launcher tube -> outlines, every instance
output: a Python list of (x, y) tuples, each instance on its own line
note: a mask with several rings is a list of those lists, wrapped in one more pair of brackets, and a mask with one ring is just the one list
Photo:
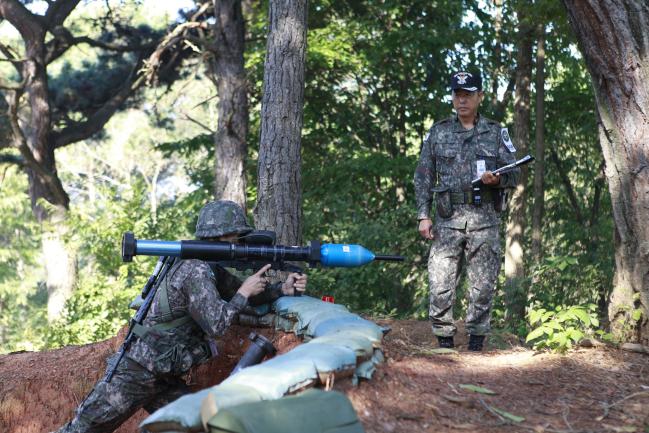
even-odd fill
[(131, 261), (133, 256), (138, 255), (169, 256), (185, 259), (198, 259), (207, 261), (252, 260), (273, 262), (296, 261), (308, 262), (312, 265), (320, 264), (324, 267), (356, 267), (364, 265), (375, 260), (398, 261), (404, 261), (403, 256), (389, 255), (376, 255), (362, 246), (351, 244), (321, 244), (316, 241), (311, 241), (309, 246), (253, 245), (243, 245), (224, 242), (198, 241), (172, 241), (136, 240), (131, 232), (124, 233), (122, 244), (122, 257), (124, 261)]
[(180, 242), (168, 241), (140, 240), (136, 241), (135, 255), (167, 256), (176, 257), (180, 257), (181, 251), (181, 246)]

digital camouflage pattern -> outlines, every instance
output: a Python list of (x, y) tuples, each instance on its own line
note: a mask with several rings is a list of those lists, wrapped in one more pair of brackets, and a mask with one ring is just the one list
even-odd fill
[[(216, 278), (208, 264), (199, 260), (178, 260), (172, 267), (159, 287), (143, 325), (150, 329), (143, 338), (137, 338), (126, 353), (110, 383), (99, 382), (78, 409), (74, 419), (59, 430), (59, 433), (111, 432), (141, 407), (154, 410), (187, 392), (182, 376), (194, 365), (204, 362), (213, 354), (208, 340), (221, 336), (247, 304), (247, 298), (237, 293), (242, 281), (235, 278)], [(165, 331), (151, 328), (187, 316), (192, 318), (185, 324)], [(220, 297), (219, 290), (232, 295), (228, 303)]]
[[(78, 408), (74, 419), (59, 429), (56, 433), (101, 433), (112, 432), (127, 420), (141, 407), (151, 413), (182, 396), (190, 392), (183, 379), (175, 376), (166, 376), (160, 377), (150, 372), (127, 358), (123, 358), (116, 370), (110, 384), (103, 381), (96, 384), (94, 388)], [(109, 359), (109, 366), (116, 356), (114, 354), (113, 359)]]
[(245, 234), (253, 230), (253, 229), (248, 223), (243, 209), (237, 203), (227, 200), (220, 200), (207, 203), (200, 211), (196, 227), (195, 237), (199, 239), (214, 238), (232, 233)]
[[(447, 227), (471, 230), (498, 225), (500, 220), (499, 215), (494, 209), (492, 204), (486, 203), (481, 206), (454, 204), (453, 215), (449, 218), (444, 218), (439, 215), (432, 218), (430, 210), (435, 198), (434, 189), (461, 192), (469, 188), (471, 181), (477, 177), (477, 160), (485, 161), (486, 170), (492, 171), (499, 167), (515, 162), (515, 155), (506, 148), (501, 136), (501, 127), (495, 122), (481, 116), (473, 129), (469, 130), (464, 129), (457, 117), (448, 118), (433, 125), (423, 142), (414, 180), (418, 219), (430, 218), (434, 219), (436, 227)], [(521, 170), (516, 170), (502, 175), (498, 188), (512, 188), (517, 185)]]
[(443, 227), (438, 228), (430, 252), (428, 263), (428, 272), (430, 288), (430, 306), (429, 315), (431, 319), (434, 334), (440, 336), (453, 336), (456, 332), (453, 315), (453, 307), (461, 270), (460, 263), (464, 256), (466, 260), (466, 270), (469, 283), (468, 290), (469, 304), (466, 315), (466, 330), (471, 335), (487, 335), (490, 331), (490, 312), (501, 260), (499, 226), (491, 226), (471, 232)]
[[(99, 381), (77, 410), (74, 419), (60, 429), (57, 433), (112, 432), (142, 406), (150, 413), (188, 392), (183, 376), (191, 367), (204, 362), (216, 354), (215, 338), (222, 336), (230, 325), (238, 319), (239, 313), (245, 313), (248, 306), (271, 302), (282, 296), (281, 285), (268, 284), (265, 291), (249, 300), (237, 292), (243, 281), (222, 267), (198, 260), (181, 260), (177, 259), (158, 287), (150, 308), (141, 326), (134, 326), (133, 331), (137, 338), (125, 353), (110, 382)], [(199, 215), (196, 230), (196, 238), (212, 238), (232, 233), (243, 234), (250, 232), (253, 228), (247, 223), (243, 209), (234, 202), (222, 200), (205, 204)], [(115, 354), (109, 361), (108, 370), (117, 358)]]
[[(206, 344), (209, 340), (223, 335), (236, 316), (247, 304), (247, 299), (236, 292), (242, 283), (238, 280), (219, 280), (217, 289), (217, 281), (213, 272), (207, 263), (199, 260), (182, 260), (175, 263), (158, 289), (148, 313), (142, 325), (149, 328), (189, 315), (193, 319), (186, 324), (169, 330), (160, 331), (153, 329), (142, 338), (138, 338), (125, 355), (154, 373), (165, 374), (169, 373), (178, 375), (187, 372), (191, 366), (206, 360)], [(234, 294), (228, 303), (221, 299), (220, 290)]]
[[(481, 116), (472, 130), (465, 130), (456, 116), (441, 121), (433, 125), (423, 142), (414, 178), (418, 220), (429, 218), (434, 219), (435, 238), (432, 243), (428, 263), (430, 295), (430, 314), (434, 335), (452, 337), (457, 330), (453, 322), (453, 306), (463, 262), (465, 262), (469, 281), (469, 304), (466, 320), (466, 331), (474, 335), (487, 335), (490, 330), (490, 311), (501, 260), (499, 228), (500, 213), (495, 211), (491, 202), (476, 206), (472, 204), (452, 204), (452, 214), (431, 216), (431, 207), (436, 198), (436, 191), (450, 191), (454, 193), (470, 190), (471, 181), (478, 177), (478, 160), (484, 161), (484, 169), (492, 171), (499, 167), (515, 162), (515, 154), (508, 150), (502, 138), (500, 125)], [(517, 184), (520, 173), (518, 169), (502, 176), (497, 188), (514, 188)], [(445, 212), (450, 205), (450, 195), (442, 195), (443, 200), (435, 207)], [(488, 188), (483, 186), (483, 195)]]

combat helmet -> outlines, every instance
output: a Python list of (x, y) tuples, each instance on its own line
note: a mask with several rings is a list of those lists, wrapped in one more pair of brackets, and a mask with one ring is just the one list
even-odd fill
[(248, 233), (254, 229), (248, 223), (244, 211), (239, 205), (232, 201), (226, 200), (219, 200), (207, 203), (200, 211), (196, 227), (195, 237), (199, 239), (217, 237), (233, 233), (242, 234)]

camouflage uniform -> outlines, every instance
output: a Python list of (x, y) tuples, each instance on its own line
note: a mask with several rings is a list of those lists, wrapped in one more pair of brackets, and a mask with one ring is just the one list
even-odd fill
[[(150, 413), (189, 392), (183, 377), (191, 367), (207, 361), (211, 357), (216, 355), (216, 347), (214, 339), (222, 335), (249, 303), (247, 299), (237, 292), (243, 282), (222, 268), (199, 260), (181, 260), (177, 259), (159, 285), (150, 309), (141, 325), (133, 327), (133, 331), (138, 337), (126, 352), (109, 383), (102, 381), (98, 383), (78, 408), (74, 419), (60, 429), (58, 433), (111, 432), (117, 428), (142, 406)], [(233, 206), (226, 206), (223, 213), (222, 201), (209, 203), (202, 209), (196, 233), (197, 238), (211, 238), (234, 232), (245, 233), (253, 229), (232, 212)], [(281, 285), (269, 285), (265, 291), (250, 300), (256, 303), (271, 302), (281, 295)], [(115, 362), (117, 354), (108, 359), (108, 368)]]
[(455, 116), (441, 121), (433, 125), (423, 143), (414, 179), (418, 214), (418, 220), (430, 218), (430, 210), (434, 201), (437, 209), (434, 226), (435, 238), (432, 243), (428, 264), (430, 291), (430, 314), (434, 334), (443, 337), (453, 336), (456, 331), (453, 318), (453, 306), (463, 258), (466, 262), (469, 285), (469, 306), (466, 319), (466, 331), (473, 335), (487, 335), (490, 330), (490, 311), (501, 260), (499, 232), (500, 214), (492, 206), (497, 188), (514, 188), (518, 182), (519, 170), (501, 175), (500, 183), (495, 187), (481, 187), (483, 202), (480, 206), (472, 204), (470, 181), (479, 177), (478, 164), (482, 164), (485, 170), (492, 171), (501, 166), (515, 162), (515, 155), (504, 144), (501, 127), (495, 122), (480, 116), (472, 130), (466, 130)]

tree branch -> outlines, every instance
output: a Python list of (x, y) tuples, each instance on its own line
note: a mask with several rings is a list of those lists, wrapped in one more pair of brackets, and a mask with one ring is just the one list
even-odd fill
[(22, 167), (25, 165), (25, 161), (23, 157), (17, 155), (5, 154), (0, 154), (0, 164), (13, 164)]
[[(8, 115), (14, 138), (14, 146), (18, 148), (23, 158), (23, 165), (32, 170), (48, 183), (60, 185), (60, 181), (56, 175), (47, 170), (38, 162), (30, 149), (25, 136), (19, 124), (17, 110), (22, 92), (15, 92), (10, 98), (8, 102), (9, 106)], [(62, 188), (52, 188), (52, 193), (59, 202), (68, 204), (69, 200)]]
[(148, 60), (145, 61), (144, 72), (148, 83), (153, 82), (162, 63), (162, 56), (168, 49), (186, 38), (185, 32), (193, 28), (201, 27), (206, 25), (205, 23), (193, 22), (186, 22), (175, 27), (173, 31), (166, 36), (151, 55)]
[(57, 0), (56, 2), (50, 3), (45, 15), (45, 25), (48, 30), (54, 29), (62, 24), (72, 11), (78, 4), (81, 0)]
[(44, 33), (42, 18), (31, 13), (23, 4), (16, 0), (2, 0), (0, 3), (0, 16), (9, 21), (19, 32), (24, 40), (28, 41), (32, 41), (45, 34)]
[(189, 121), (197, 125), (202, 128), (210, 134), (213, 135), (217, 132), (211, 129), (206, 125), (199, 121), (193, 118), (187, 114), (183, 112), (183, 117), (184, 115), (185, 120)]
[(0, 53), (5, 55), (6, 59), (0, 59), (0, 61), (4, 61), (12, 63), (20, 78), (22, 78), (22, 66), (21, 68), (22, 63), (28, 60), (23, 58), (17, 58), (17, 56), (9, 46), (0, 43)]
[(85, 43), (93, 47), (101, 48), (109, 51), (118, 52), (138, 52), (151, 50), (157, 46), (157, 41), (146, 44), (137, 44), (129, 45), (115, 44), (98, 41), (86, 36), (73, 36), (69, 30), (63, 27), (58, 27), (51, 32), (55, 37), (46, 44), (46, 50), (45, 63), (48, 64), (55, 60), (73, 46)]
[(141, 63), (139, 60), (134, 67), (124, 86), (110, 99), (83, 122), (76, 122), (60, 131), (54, 131), (52, 134), (52, 140), (55, 149), (62, 147), (67, 145), (90, 137), (101, 130), (106, 123), (133, 91), (140, 87), (144, 82), (144, 75), (138, 76), (138, 70)]
[(502, 121), (504, 116), (505, 110), (511, 99), (513, 92), (515, 88), (516, 78), (515, 71), (512, 71), (510, 75), (508, 84), (501, 101), (496, 100), (497, 96), (498, 95), (494, 95), (495, 100), (493, 106), (493, 110), (494, 116), (497, 121)]
[(24, 89), (27, 83), (27, 77), (23, 77), (23, 78), (20, 83), (13, 83), (5, 82), (4, 80), (0, 80), (0, 89), (5, 90), (15, 91), (19, 91)]
[[(197, 21), (206, 10), (211, 7), (211, 2), (206, 2), (200, 6), (198, 10), (190, 16), (190, 20), (177, 26), (167, 35), (161, 41), (156, 49), (145, 62), (144, 70), (144, 74), (147, 78), (148, 84), (153, 82), (162, 64), (162, 57), (165, 52), (176, 44), (188, 38), (188, 31), (197, 28), (207, 28), (207, 23)], [(179, 55), (176, 52), (175, 56)], [(174, 62), (167, 62), (171, 64)]]

